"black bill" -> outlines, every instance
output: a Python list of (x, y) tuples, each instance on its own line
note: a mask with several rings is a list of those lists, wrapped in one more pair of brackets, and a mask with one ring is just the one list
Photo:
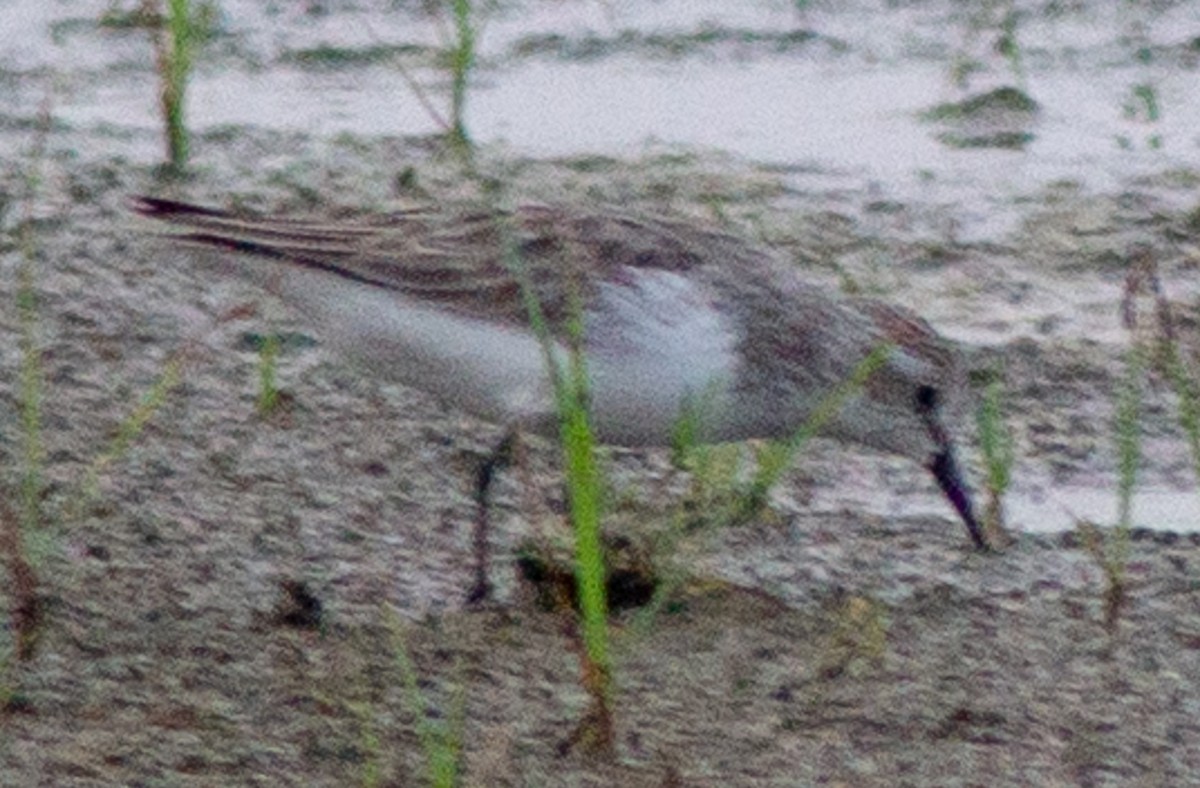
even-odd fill
[(960, 515), (978, 550), (988, 550), (989, 546), (984, 538), (981, 525), (975, 518), (969, 494), (952, 451), (948, 448), (935, 455), (928, 467), (935, 477), (943, 492)]

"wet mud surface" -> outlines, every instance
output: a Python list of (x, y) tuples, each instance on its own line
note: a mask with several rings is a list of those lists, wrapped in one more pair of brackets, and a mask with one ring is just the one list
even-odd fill
[[(245, 128), (200, 137), (197, 174), (183, 185), (158, 181), (151, 162), (160, 140), (151, 131), (57, 128), (34, 166), (30, 125), (3, 125), (5, 231), (30, 221), (43, 383), (46, 531), (32, 542), (45, 622), (31, 660), (8, 662), (0, 742), (0, 785), (422, 785), (426, 763), (398, 652), (409, 653), (429, 719), (461, 723), (463, 785), (660, 785), (1193, 784), (1200, 769), (1200, 546), (1193, 532), (1196, 477), (1169, 386), (1153, 372), (1143, 383), (1141, 489), (1166, 509), (1136, 508), (1116, 626), (1106, 623), (1106, 574), (1081, 535), (1062, 532), (1089, 501), (1116, 514), (1114, 409), (1129, 340), (1118, 310), (1132, 246), (1148, 243), (1177, 316), (1184, 353), (1197, 353), (1197, 176), (1174, 168), (1124, 179), (1113, 189), (1049, 182), (1005, 203), (1005, 228), (961, 234), (957, 209), (823, 170), (762, 165), (730, 155), (654, 147), (629, 155), (532, 159), (489, 146), (480, 159), (520, 199), (616, 205), (715, 223), (775, 248), (816, 282), (908, 304), (970, 349), (976, 369), (1003, 367), (1006, 413), (1017, 457), (1009, 519), (1017, 541), (994, 555), (977, 555), (921, 467), (851, 447), (814, 441), (774, 493), (767, 514), (741, 526), (687, 535), (654, 560), (682, 582), (649, 622), (631, 610), (616, 620), (617, 761), (563, 746), (587, 705), (563, 616), (542, 610), (514, 575), (514, 550), (526, 538), (562, 539), (561, 492), (555, 448), (532, 439), (524, 466), (501, 479), (494, 540), (500, 606), (483, 612), (463, 608), (470, 577), (471, 473), (500, 430), (446, 410), (419, 392), (379, 384), (331, 358), (301, 316), (153, 238), (126, 210), (128, 195), (145, 193), (319, 216), (465, 196), (459, 172), (432, 138), (336, 137)], [(604, 459), (613, 501), (610, 528), (646, 541), (669, 525), (691, 482), (660, 452), (612, 452)], [(19, 314), (0, 309), (0, 419), (6, 490), (17, 489), (21, 461)], [(183, 359), (180, 381), (129, 450), (101, 470), (88, 496), (84, 479), (172, 359)], [(268, 417), (257, 413), (258, 336), (285, 334), (278, 375), (285, 406)], [(6, 236), (0, 298), (13, 305), (22, 253), (16, 234)], [(973, 480), (981, 479), (973, 424), (960, 425)], [(34, 198), (22, 200), (29, 165), (42, 172)]]

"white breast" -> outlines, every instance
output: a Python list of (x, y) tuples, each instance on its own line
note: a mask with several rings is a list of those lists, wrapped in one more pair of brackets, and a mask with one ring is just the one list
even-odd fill
[(585, 329), (594, 428), (602, 442), (621, 445), (667, 445), (684, 408), (700, 406), (704, 415), (717, 419), (726, 406), (729, 388), (737, 367), (736, 350), (737, 333), (728, 316), (716, 310), (706, 291), (697, 283), (671, 271), (627, 269), (628, 279), (619, 283), (603, 283), (588, 312)]

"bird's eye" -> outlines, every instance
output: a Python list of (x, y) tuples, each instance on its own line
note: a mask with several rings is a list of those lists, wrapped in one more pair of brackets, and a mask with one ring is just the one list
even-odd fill
[(919, 410), (923, 412), (930, 412), (936, 409), (939, 403), (939, 393), (936, 387), (926, 384), (918, 387), (916, 394), (916, 403)]

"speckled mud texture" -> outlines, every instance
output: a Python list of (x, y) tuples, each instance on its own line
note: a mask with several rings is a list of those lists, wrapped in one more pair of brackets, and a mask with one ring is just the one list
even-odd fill
[[(396, 655), (395, 610), (431, 716), (461, 719), (465, 784), (916, 784), (1185, 784), (1199, 767), (1200, 551), (1193, 537), (1138, 531), (1127, 564), (1128, 597), (1114, 633), (1104, 627), (1104, 573), (1090, 554), (1064, 535), (1025, 535), (999, 555), (976, 555), (920, 467), (818, 441), (785, 479), (764, 519), (684, 541), (660, 561), (689, 578), (647, 628), (628, 614), (616, 630), (618, 761), (609, 764), (561, 747), (585, 707), (574, 649), (559, 615), (541, 611), (513, 579), (513, 548), (521, 539), (562, 530), (554, 448), (532, 440), (523, 472), (503, 477), (496, 537), (501, 610), (465, 612), (462, 598), (470, 580), (471, 470), (499, 433), (408, 390), (383, 387), (328, 357), (300, 319), (260, 294), (144, 234), (123, 208), (128, 194), (164, 187), (145, 168), (87, 151), (87, 140), (67, 134), (51, 138), (35, 208), (34, 235), (50, 528), (37, 562), (46, 621), (32, 659), (8, 666), (1, 778), (8, 785), (348, 785), (378, 773), (381, 784), (408, 785), (422, 780), (424, 757)], [(863, 238), (863, 203), (844, 197), (841, 212), (819, 209), (825, 197), (792, 193), (779, 175), (720, 158), (665, 162), (652, 158), (581, 171), (569, 162), (523, 162), (508, 173), (514, 192), (536, 199), (591, 199), (690, 215), (763, 236), (834, 287), (837, 279), (818, 260), (839, 259), (843, 276), (888, 278), (900, 302), (923, 303), (935, 282), (967, 281), (986, 294), (1053, 275), (1038, 264), (1039, 232), (973, 245), (939, 238), (937, 260), (922, 252), (914, 231)], [(325, 142), (245, 132), (213, 153), (215, 164), (185, 186), (190, 197), (227, 205), (234, 199), (276, 209), (329, 214), (406, 197), (392, 192), (396, 170), (412, 166), (430, 193), (454, 193), (453, 170), (423, 144), (380, 141), (345, 149)], [(1112, 477), (1111, 397), (1120, 372), (1120, 345), (1058, 339), (1050, 333), (993, 345), (983, 356), (1007, 358), (1008, 406), (1021, 463), (1047, 467), (1064, 480)], [(653, 533), (689, 487), (663, 454), (620, 452), (608, 462), (616, 528)], [(181, 382), (128, 453), (101, 473), (96, 493), (76, 512), (83, 476), (172, 358), (185, 358)], [(1029, 226), (1055, 225), (1066, 240), (1078, 215), (1105, 203), (1112, 244), (1185, 226), (1182, 217), (1160, 214), (1148, 230), (1100, 196), (1029, 205)], [(1190, 472), (1165, 387), (1150, 382), (1146, 408), (1149, 476), (1161, 479)], [(6, 309), (3, 390), (7, 484), (15, 488), (21, 432), (17, 412), (18, 322)], [(280, 359), (284, 407), (269, 418), (258, 415), (256, 335), (271, 330), (289, 336)], [(287, 145), (301, 181), (274, 185), (253, 170), (264, 151)], [(930, 515), (866, 515), (854, 502), (870, 496), (928, 501)], [(1181, 257), (1161, 262), (1168, 281), (1193, 286), (1193, 263)], [(3, 297), (11, 305), (20, 253), (9, 247)], [(1073, 273), (1087, 284), (1120, 275), (1116, 263)], [(700, 199), (717, 191), (731, 196), (728, 209), (715, 218)], [(855, 251), (867, 243), (886, 266), (860, 268)], [(312, 188), (335, 196), (319, 206), (300, 198)], [(943, 302), (931, 317), (947, 326), (956, 308)], [(222, 320), (248, 304), (259, 305), (253, 318)], [(14, 202), (6, 220), (14, 226), (25, 207)]]
[[(773, 493), (767, 513), (740, 526), (654, 539), (678, 522), (693, 485), (664, 452), (605, 452), (612, 529), (638, 542), (678, 587), (655, 614), (627, 610), (614, 620), (616, 759), (565, 746), (587, 705), (569, 621), (540, 607), (514, 573), (516, 548), (527, 539), (561, 543), (565, 530), (556, 448), (530, 439), (521, 467), (500, 478), (494, 536), (498, 604), (469, 611), (473, 469), (501, 432), (410, 390), (383, 385), (332, 358), (305, 320), (212, 264), (180, 253), (127, 211), (128, 197), (139, 192), (318, 217), (467, 197), (459, 168), (434, 138), (336, 137), (236, 127), (197, 139), (195, 176), (180, 184), (158, 180), (151, 162), (157, 135), (102, 127), (33, 129), (34, 110), (0, 124), (0, 304), (0, 481), (14, 500), (24, 465), (18, 269), (32, 259), (43, 416), (45, 526), (28, 540), (39, 583), (42, 628), (27, 660), (10, 655), (1, 673), (0, 786), (427, 785), (423, 719), (459, 731), (461, 785), (727, 786), (774, 785), (1200, 785), (1200, 539), (1139, 510), (1123, 564), (1126, 596), (1110, 622), (1105, 572), (1082, 535), (1054, 529), (1072, 520), (1074, 502), (1099, 497), (1116, 512), (1113, 414), (1129, 340), (1118, 310), (1131, 247), (1152, 247), (1186, 355), (1197, 353), (1200, 174), (1172, 170), (1102, 189), (1057, 182), (1004, 203), (1005, 227), (959, 235), (957, 205), (927, 202), (812, 167), (764, 167), (733, 156), (651, 147), (626, 157), (535, 159), (487, 146), (478, 163), (517, 199), (615, 205), (709, 222), (776, 248), (814, 281), (904, 303), (968, 346), (975, 370), (1004, 369), (1006, 411), (1017, 458), (1010, 521), (1016, 542), (996, 554), (978, 555), (925, 471), (904, 460), (815, 440)], [(1156, 491), (1172, 524), (1195, 513), (1195, 470), (1167, 383), (1149, 372), (1143, 385), (1141, 489)], [(174, 362), (180, 379), (127, 450), (103, 463), (131, 414)], [(279, 333), (281, 406), (267, 417), (258, 412), (259, 339)], [(982, 479), (973, 424), (960, 425), (973, 481)], [(403, 653), (415, 668), (421, 702), (406, 687)], [(0, 610), (15, 603), (10, 576)], [(31, 197), (26, 172), (41, 173)]]

